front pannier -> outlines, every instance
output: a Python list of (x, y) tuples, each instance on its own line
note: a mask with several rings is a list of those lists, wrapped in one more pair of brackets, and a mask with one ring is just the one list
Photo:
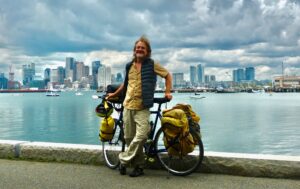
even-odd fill
[(110, 116), (106, 118), (104, 118), (102, 119), (99, 129), (99, 139), (102, 141), (108, 141), (112, 139), (114, 134), (114, 128), (115, 124), (114, 119)]

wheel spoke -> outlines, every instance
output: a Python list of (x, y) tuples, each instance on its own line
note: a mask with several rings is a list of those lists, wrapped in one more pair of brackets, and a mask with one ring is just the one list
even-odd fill
[[(202, 141), (198, 139), (199, 143), (195, 145), (195, 147), (194, 151), (188, 154), (183, 156), (177, 155), (172, 155), (168, 154), (167, 150), (163, 143), (163, 140), (164, 134), (161, 129), (157, 132), (157, 134), (155, 140), (155, 141), (157, 156), (159, 160), (166, 169), (170, 172), (175, 175), (187, 175), (191, 173), (197, 169), (201, 163), (203, 159), (203, 148)], [(195, 133), (192, 133), (193, 137), (195, 137)]]

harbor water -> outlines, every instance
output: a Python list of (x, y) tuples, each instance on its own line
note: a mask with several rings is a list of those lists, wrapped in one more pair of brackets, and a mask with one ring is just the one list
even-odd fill
[[(200, 115), (201, 119), (200, 123), (201, 127), (202, 137), (205, 148), (208, 151), (267, 154), (300, 156), (300, 93), (275, 93), (271, 94), (263, 93), (232, 93), (228, 94), (210, 93), (202, 93), (195, 98), (195, 95), (190, 93), (174, 93), (172, 101), (162, 108), (169, 108), (178, 103), (186, 103), (191, 104), (196, 113)], [(61, 92), (59, 97), (48, 97), (43, 93), (0, 93), (0, 140), (18, 140), (86, 144), (100, 144), (98, 137), (99, 122), (100, 118), (95, 115), (94, 109), (101, 100), (95, 100), (91, 96), (97, 94), (92, 91), (83, 91), (81, 95), (75, 95), (75, 92)], [(162, 96), (162, 93), (157, 93), (156, 96)]]

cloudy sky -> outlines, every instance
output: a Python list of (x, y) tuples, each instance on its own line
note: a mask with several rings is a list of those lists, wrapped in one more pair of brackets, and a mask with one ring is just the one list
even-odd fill
[(190, 65), (204, 64), (205, 68), (205, 74), (215, 74), (218, 80), (231, 80), (232, 70), (252, 66), (256, 67), (256, 76), (257, 80), (269, 79), (282, 73), (282, 62), (284, 62), (284, 73), (291, 75), (300, 75), (300, 0), (153, 0), (149, 1), (133, 0), (27, 0), (0, 0), (0, 72), (8, 76), (9, 64), (13, 67), (17, 79), (21, 79), (21, 66), (32, 62), (36, 63), (36, 71), (40, 73), (47, 67), (54, 68), (65, 65), (65, 58), (70, 56), (89, 65), (95, 60), (100, 60), (103, 64), (111, 66), (114, 73), (122, 71), (125, 63), (131, 59), (133, 44), (143, 34), (149, 38), (153, 49), (152, 57), (172, 72), (184, 72), (187, 79)]

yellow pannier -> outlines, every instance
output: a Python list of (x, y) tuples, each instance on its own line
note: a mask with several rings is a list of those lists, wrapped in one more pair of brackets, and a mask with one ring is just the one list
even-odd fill
[(161, 120), (162, 124), (162, 129), (164, 133), (164, 144), (167, 150), (169, 155), (183, 156), (193, 151), (195, 146), (192, 135), (189, 132), (189, 122), (187, 118), (186, 114), (183, 110), (175, 108), (174, 108), (167, 110), (163, 111), (163, 116)]
[(99, 137), (101, 141), (107, 141), (112, 139), (114, 134), (114, 127), (115, 123), (113, 118), (110, 116), (107, 118), (103, 118), (100, 125), (99, 132)]

